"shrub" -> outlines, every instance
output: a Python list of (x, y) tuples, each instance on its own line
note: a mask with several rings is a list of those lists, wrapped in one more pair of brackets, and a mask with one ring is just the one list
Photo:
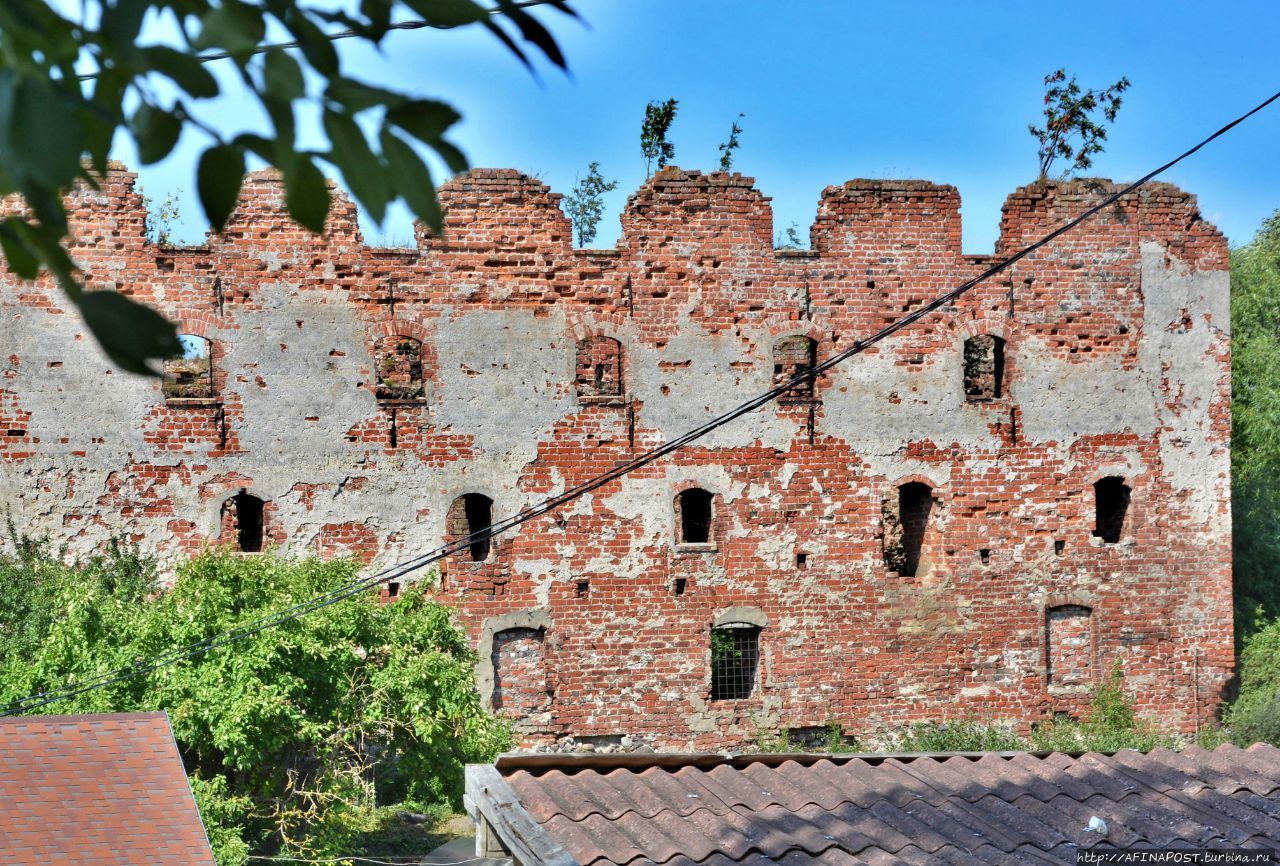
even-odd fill
[(928, 722), (916, 723), (892, 738), (893, 750), (905, 752), (969, 752), (992, 751), (1017, 751), (1026, 749), (1026, 742), (1009, 728), (991, 724), (984, 724), (972, 719), (952, 722)]
[(1089, 712), (1083, 722), (1065, 717), (1033, 726), (1031, 741), (1035, 749), (1048, 751), (1081, 752), (1089, 751), (1108, 752), (1130, 749), (1146, 752), (1158, 747), (1177, 748), (1178, 739), (1147, 720), (1136, 718), (1131, 699), (1124, 688), (1122, 664), (1117, 659), (1106, 681), (1095, 689)]
[(1280, 618), (1248, 638), (1240, 657), (1238, 697), (1227, 713), (1225, 721), (1234, 742), (1242, 747), (1257, 742), (1264, 742), (1280, 746)]
[[(375, 824), (378, 806), (393, 803), (460, 805), (464, 765), (490, 759), (511, 741), (508, 727), (482, 710), (473, 685), (474, 655), (448, 609), (427, 599), (420, 585), (403, 591), (398, 602), (382, 606), (372, 592), (353, 597), (208, 653), (41, 708), (41, 712), (97, 712), (166, 710), (224, 866), (240, 863), (246, 851), (320, 857), (346, 851), (348, 842)], [(7, 613), (20, 612), (7, 632), (29, 637), (11, 638), (0, 653), (0, 703), (6, 703), (221, 634), (234, 626), (339, 588), (354, 578), (360, 566), (350, 561), (287, 560), (212, 552), (180, 566), (173, 587), (149, 603), (139, 588), (153, 572), (119, 551), (79, 568), (60, 566), (36, 546), (30, 556), (0, 557), (0, 576), (8, 576)], [(26, 584), (51, 593), (48, 601), (24, 597), (15, 587), (22, 571), (53, 576)], [(47, 635), (37, 641), (24, 618), (41, 623)], [(130, 561), (140, 566), (127, 576)]]

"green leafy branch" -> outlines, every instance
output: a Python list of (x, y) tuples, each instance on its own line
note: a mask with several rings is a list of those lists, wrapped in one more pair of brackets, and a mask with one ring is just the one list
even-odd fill
[[(0, 245), (10, 270), (29, 281), (47, 268), (67, 294), (112, 362), (130, 372), (155, 375), (151, 361), (179, 354), (176, 328), (156, 311), (112, 291), (87, 291), (67, 247), (69, 228), (63, 196), (79, 182), (97, 189), (117, 130), (133, 138), (144, 166), (168, 157), (188, 129), (210, 139), (197, 161), (197, 196), (214, 231), (222, 231), (234, 209), (250, 155), (283, 172), (288, 214), (307, 230), (323, 232), (331, 197), (320, 165), (335, 168), (359, 204), (380, 224), (390, 203), (400, 198), (430, 228), (439, 232), (442, 219), (432, 176), (417, 147), (434, 152), (453, 173), (469, 167), (464, 155), (446, 136), (461, 117), (452, 106), (437, 100), (416, 98), (346, 76), (327, 27), (342, 26), (347, 34), (376, 45), (394, 28), (393, 14), (402, 9), (421, 18), (422, 25), (446, 30), (473, 24), (486, 28), (523, 63), (533, 68), (523, 42), (563, 69), (567, 64), (552, 35), (524, 8), (542, 4), (574, 16), (565, 0), (497, 0), (491, 8), (469, 0), (360, 0), (358, 12), (328, 11), (279, 0), (84, 0), (81, 20), (65, 16), (43, 0), (8, 0), (0, 5), (0, 196), (20, 195), (22, 206), (0, 218)], [(245, 95), (261, 106), (272, 124), (270, 133), (227, 134), (201, 116), (200, 103), (223, 94), (222, 86), (203, 64), (214, 57), (232, 62)], [(319, 107), (328, 149), (306, 150), (297, 148), (298, 103)], [(180, 46), (144, 42), (143, 23), (167, 20), (180, 36)], [(289, 46), (262, 46), (272, 24), (291, 35)], [(161, 80), (177, 89), (177, 97), (161, 96)], [(323, 83), (315, 93), (307, 86), (308, 71)]]
[(1059, 69), (1045, 77), (1044, 115), (1046, 123), (1042, 129), (1030, 123), (1028, 130), (1039, 142), (1039, 176), (1047, 179), (1056, 160), (1060, 158), (1071, 160), (1071, 167), (1065, 172), (1087, 170), (1092, 164), (1092, 157), (1104, 150), (1102, 143), (1108, 137), (1105, 125), (1094, 120), (1093, 114), (1100, 109), (1106, 123), (1113, 123), (1121, 105), (1121, 94), (1131, 86), (1126, 76), (1103, 90), (1081, 90), (1074, 74), (1068, 79), (1065, 70)]

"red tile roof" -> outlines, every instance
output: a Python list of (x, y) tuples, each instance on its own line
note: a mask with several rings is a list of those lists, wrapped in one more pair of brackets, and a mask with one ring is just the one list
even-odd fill
[[(1075, 850), (1097, 846), (1280, 848), (1280, 750), (1261, 744), (1243, 750), (1228, 745), (1211, 752), (1193, 747), (1179, 753), (1161, 749), (1150, 753), (948, 756), (757, 758), (690, 757), (684, 764), (657, 756), (649, 767), (562, 759), (554, 770), (537, 760), (503, 759), (491, 775), (469, 774), (468, 797), (483, 799), (505, 784), (536, 830), (540, 826), (548, 862), (589, 866), (750, 866), (881, 863), (1075, 863)], [(1107, 823), (1106, 835), (1086, 830), (1095, 815)]]
[(97, 715), (0, 717), (0, 863), (15, 866), (59, 864), (213, 866), (213, 858), (165, 712)]

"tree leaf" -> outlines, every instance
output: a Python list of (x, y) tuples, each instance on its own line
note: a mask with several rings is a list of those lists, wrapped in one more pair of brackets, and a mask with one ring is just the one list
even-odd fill
[(261, 10), (236, 0), (222, 0), (221, 4), (208, 12), (201, 19), (201, 30), (193, 44), (198, 51), (219, 46), (233, 53), (247, 53), (255, 49), (265, 36), (265, 21)]
[(273, 97), (291, 102), (305, 97), (306, 93), (304, 76), (299, 65), (284, 49), (273, 48), (264, 53), (264, 82), (267, 92)]
[(354, 114), (376, 106), (399, 107), (410, 101), (404, 95), (347, 78), (334, 78), (326, 90), (327, 97), (343, 105), (350, 113)]
[(290, 32), (299, 43), (301, 49), (308, 62), (322, 75), (328, 77), (336, 76), (339, 72), (339, 61), (337, 53), (329, 38), (308, 16), (306, 12), (296, 7), (288, 11), (283, 18), (283, 22)]
[(461, 119), (461, 115), (451, 106), (446, 103), (434, 100), (411, 100), (389, 111), (386, 118), (387, 122), (399, 127), (422, 142), (430, 144), (439, 139), (450, 127)]
[(132, 120), (133, 133), (138, 146), (139, 158), (143, 165), (148, 165), (158, 162), (168, 155), (176, 144), (182, 131), (182, 122), (175, 113), (149, 104), (144, 104), (135, 113)]
[(313, 163), (309, 154), (299, 153), (284, 166), (286, 193), (285, 199), (290, 216), (301, 225), (316, 234), (323, 233), (330, 206), (330, 195), (325, 177)]
[(69, 103), (70, 95), (42, 79), (20, 75), (15, 82), (13, 109), (10, 119), (8, 169), (14, 168), (34, 182), (51, 189), (68, 186), (80, 170), (82, 125)]
[(216, 79), (196, 57), (166, 46), (150, 46), (142, 49), (148, 64), (152, 70), (167, 77), (194, 98), (211, 98), (219, 95), (219, 88)]
[(393, 187), (405, 201), (417, 217), (423, 221), (435, 234), (442, 234), (443, 219), (433, 182), (428, 168), (409, 144), (398, 137), (389, 129), (385, 127), (381, 130), (380, 141), (392, 175)]
[(324, 127), (332, 146), (328, 158), (340, 169), (347, 184), (353, 195), (365, 208), (374, 222), (381, 223), (390, 194), (383, 163), (371, 149), (363, 132), (350, 115), (327, 110), (324, 113)]
[(39, 260), (36, 253), (28, 247), (19, 234), (14, 229), (11, 224), (19, 219), (11, 217), (0, 223), (0, 246), (3, 250), (9, 269), (20, 277), (28, 280), (35, 279), (39, 270)]
[(425, 20), (442, 27), (455, 27), (486, 20), (489, 16), (488, 10), (471, 0), (405, 0), (406, 4)]
[(212, 228), (217, 232), (222, 231), (237, 202), (245, 170), (244, 152), (234, 145), (219, 144), (209, 148), (200, 157), (197, 172), (197, 187), (202, 206)]
[(159, 375), (159, 371), (146, 362), (177, 356), (182, 350), (178, 339), (176, 326), (150, 307), (136, 302), (116, 292), (96, 291), (83, 294), (76, 301), (86, 322), (104, 351), (113, 363), (126, 371), (144, 375)]
[(550, 32), (530, 14), (526, 12), (512, 0), (498, 0), (498, 7), (516, 24), (525, 40), (537, 46), (552, 63), (563, 69), (567, 67), (567, 62)]

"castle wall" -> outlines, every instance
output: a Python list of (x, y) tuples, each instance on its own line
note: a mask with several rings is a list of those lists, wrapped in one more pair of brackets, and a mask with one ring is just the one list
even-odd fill
[[(820, 377), (813, 388), (733, 422), (696, 444), (497, 539), (479, 562), (466, 550), (442, 564), (438, 597), (457, 607), (481, 654), (481, 691), (519, 719), (527, 740), (629, 734), (661, 746), (707, 748), (739, 744), (764, 727), (841, 724), (858, 732), (917, 720), (971, 717), (1024, 722), (1057, 711), (1080, 713), (1090, 685), (1120, 658), (1141, 710), (1188, 730), (1210, 715), (1232, 666), (1229, 497), (1229, 295), (1226, 242), (1179, 189), (1153, 183), (926, 319)], [(117, 167), (98, 192), (82, 191), (71, 201), (77, 249), (90, 288), (121, 289), (211, 341), (212, 397), (166, 397), (159, 382), (114, 371), (53, 285), (0, 279), (0, 497), (20, 525), (89, 552), (115, 533), (166, 556), (240, 541), (231, 499), (242, 492), (262, 500), (263, 542), (294, 554), (353, 555), (377, 567), (422, 554), (466, 528), (463, 494), (483, 494), (498, 520), (625, 461), (764, 391), (803, 357), (803, 341), (774, 356), (780, 340), (810, 338), (819, 361), (978, 272), (992, 259), (962, 254), (957, 190), (918, 181), (855, 181), (823, 191), (809, 252), (773, 250), (770, 204), (743, 176), (664, 169), (629, 199), (615, 250), (575, 250), (555, 193), (514, 171), (476, 170), (441, 189), (447, 230), (409, 250), (366, 248), (349, 201), (338, 195), (327, 235), (315, 238), (288, 222), (274, 177), (252, 174), (228, 230), (197, 249), (147, 245), (133, 176)], [(1025, 186), (1007, 199), (997, 253), (1013, 252), (1114, 190), (1105, 180)], [(758, 629), (760, 659), (750, 697), (713, 699), (711, 628), (727, 623)], [(965, 379), (966, 339), (999, 337), (999, 393), (974, 398)], [(692, 488), (713, 494), (707, 541), (681, 543), (677, 495)], [(1095, 482), (1120, 478), (1130, 500), (1115, 542), (1099, 536)], [(400, 380), (407, 357), (420, 361), (421, 379)]]

